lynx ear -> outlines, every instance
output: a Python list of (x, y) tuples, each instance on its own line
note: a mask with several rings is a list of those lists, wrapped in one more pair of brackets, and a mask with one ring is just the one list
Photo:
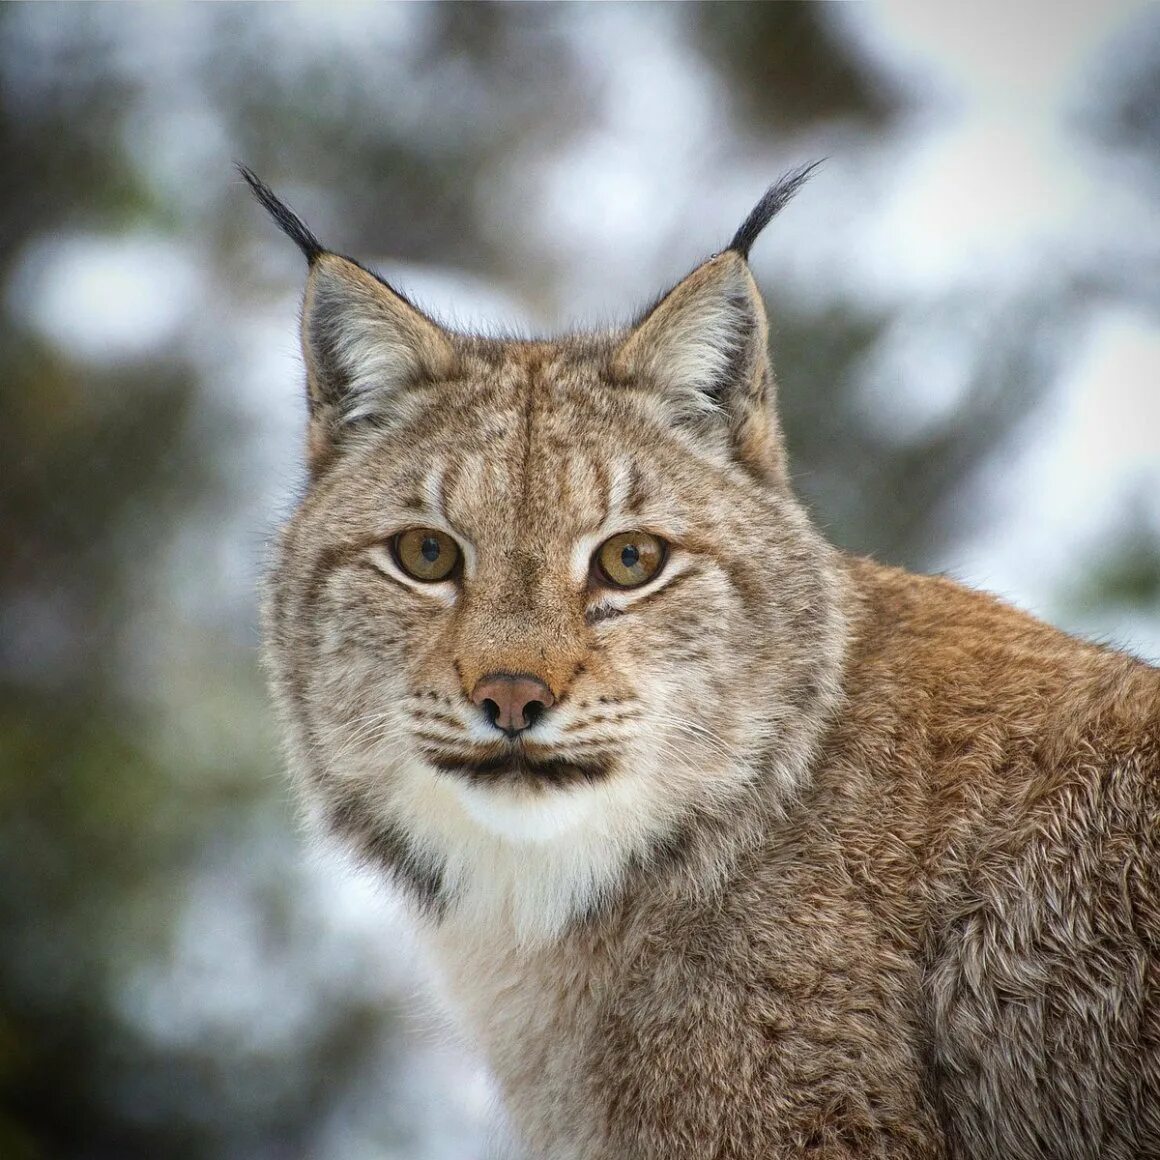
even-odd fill
[(259, 202), (304, 254), (310, 268), (302, 316), (302, 345), (307, 368), (311, 422), (309, 455), (316, 468), (328, 455), (342, 429), (364, 419), (385, 418), (406, 407), (406, 387), (449, 376), (455, 363), (451, 336), (394, 289), (354, 261), (326, 250), (305, 223), (246, 166), (237, 167)]
[(302, 344), (307, 366), (310, 403), (313, 416), (327, 418), (334, 429), (369, 418), (384, 417), (397, 410), (408, 387), (450, 376), (454, 365), (454, 349), (449, 335), (395, 290), (353, 261), (325, 252), (312, 263), (302, 313)]
[(816, 162), (788, 172), (770, 186), (735, 234), (727, 249), (697, 268), (644, 315), (615, 354), (612, 364), (613, 377), (654, 386), (663, 394), (679, 420), (704, 423), (716, 416), (726, 421), (737, 457), (753, 471), (772, 480), (785, 479), (784, 449), (773, 407), (774, 385), (767, 351), (768, 329), (763, 303), (747, 263), (750, 249), (766, 225), (787, 205), (820, 163)]
[(744, 258), (729, 249), (699, 266), (654, 306), (635, 327), (614, 356), (613, 373), (617, 378), (660, 391), (676, 421), (727, 429), (739, 458), (760, 474), (779, 479), (784, 473), (783, 453), (773, 408), (773, 384), (767, 350), (768, 329), (763, 302)]

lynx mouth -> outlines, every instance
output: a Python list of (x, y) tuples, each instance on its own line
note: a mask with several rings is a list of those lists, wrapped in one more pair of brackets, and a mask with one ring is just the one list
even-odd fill
[(472, 757), (427, 749), (425, 756), (429, 763), (441, 771), (476, 782), (495, 784), (528, 784), (562, 786), (596, 782), (610, 776), (614, 762), (605, 755), (567, 759), (531, 754), (525, 750), (513, 749), (484, 757)]

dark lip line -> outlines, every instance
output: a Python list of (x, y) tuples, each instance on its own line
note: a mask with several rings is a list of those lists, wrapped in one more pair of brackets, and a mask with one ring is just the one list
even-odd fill
[(428, 749), (423, 754), (431, 764), (441, 771), (467, 777), (496, 780), (500, 778), (529, 778), (534, 780), (559, 782), (584, 780), (590, 782), (601, 780), (611, 772), (612, 762), (606, 758), (594, 759), (533, 758), (518, 752), (502, 754), (482, 760), (474, 761)]

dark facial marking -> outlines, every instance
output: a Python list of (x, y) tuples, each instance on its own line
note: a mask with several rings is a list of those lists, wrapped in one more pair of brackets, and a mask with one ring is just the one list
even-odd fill
[(642, 473), (635, 463), (629, 463), (629, 481), (625, 503), (625, 512), (634, 515), (639, 513), (647, 498)]
[(423, 912), (439, 918), (445, 910), (448, 902), (444, 887), (442, 866), (438, 863), (418, 858), (412, 849), (403, 830), (394, 824), (378, 819), (371, 821), (370, 803), (349, 800), (329, 807), (327, 819), (330, 827), (336, 834), (349, 841), (366, 861), (386, 870), (412, 898)]
[(439, 749), (426, 752), (427, 761), (442, 771), (471, 780), (478, 780), (494, 784), (506, 781), (558, 786), (601, 780), (611, 774), (612, 762), (606, 754), (599, 754), (583, 759), (566, 760), (553, 758), (539, 758), (516, 752), (502, 754), (481, 760), (471, 760)]
[(624, 610), (608, 605), (600, 605), (585, 612), (585, 622), (589, 626), (624, 615)]

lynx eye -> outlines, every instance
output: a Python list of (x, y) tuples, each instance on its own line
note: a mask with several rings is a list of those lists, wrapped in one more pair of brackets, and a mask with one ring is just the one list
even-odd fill
[(428, 528), (415, 528), (399, 533), (392, 542), (395, 558), (402, 570), (415, 579), (428, 582), (435, 582), (447, 579), (453, 572), (460, 560), (460, 551), (454, 540), (442, 531)]
[(664, 562), (666, 552), (664, 542), (647, 532), (625, 532), (611, 537), (603, 543), (597, 551), (594, 562), (596, 571), (601, 580), (615, 587), (622, 588), (638, 587), (653, 578), (659, 571)]

